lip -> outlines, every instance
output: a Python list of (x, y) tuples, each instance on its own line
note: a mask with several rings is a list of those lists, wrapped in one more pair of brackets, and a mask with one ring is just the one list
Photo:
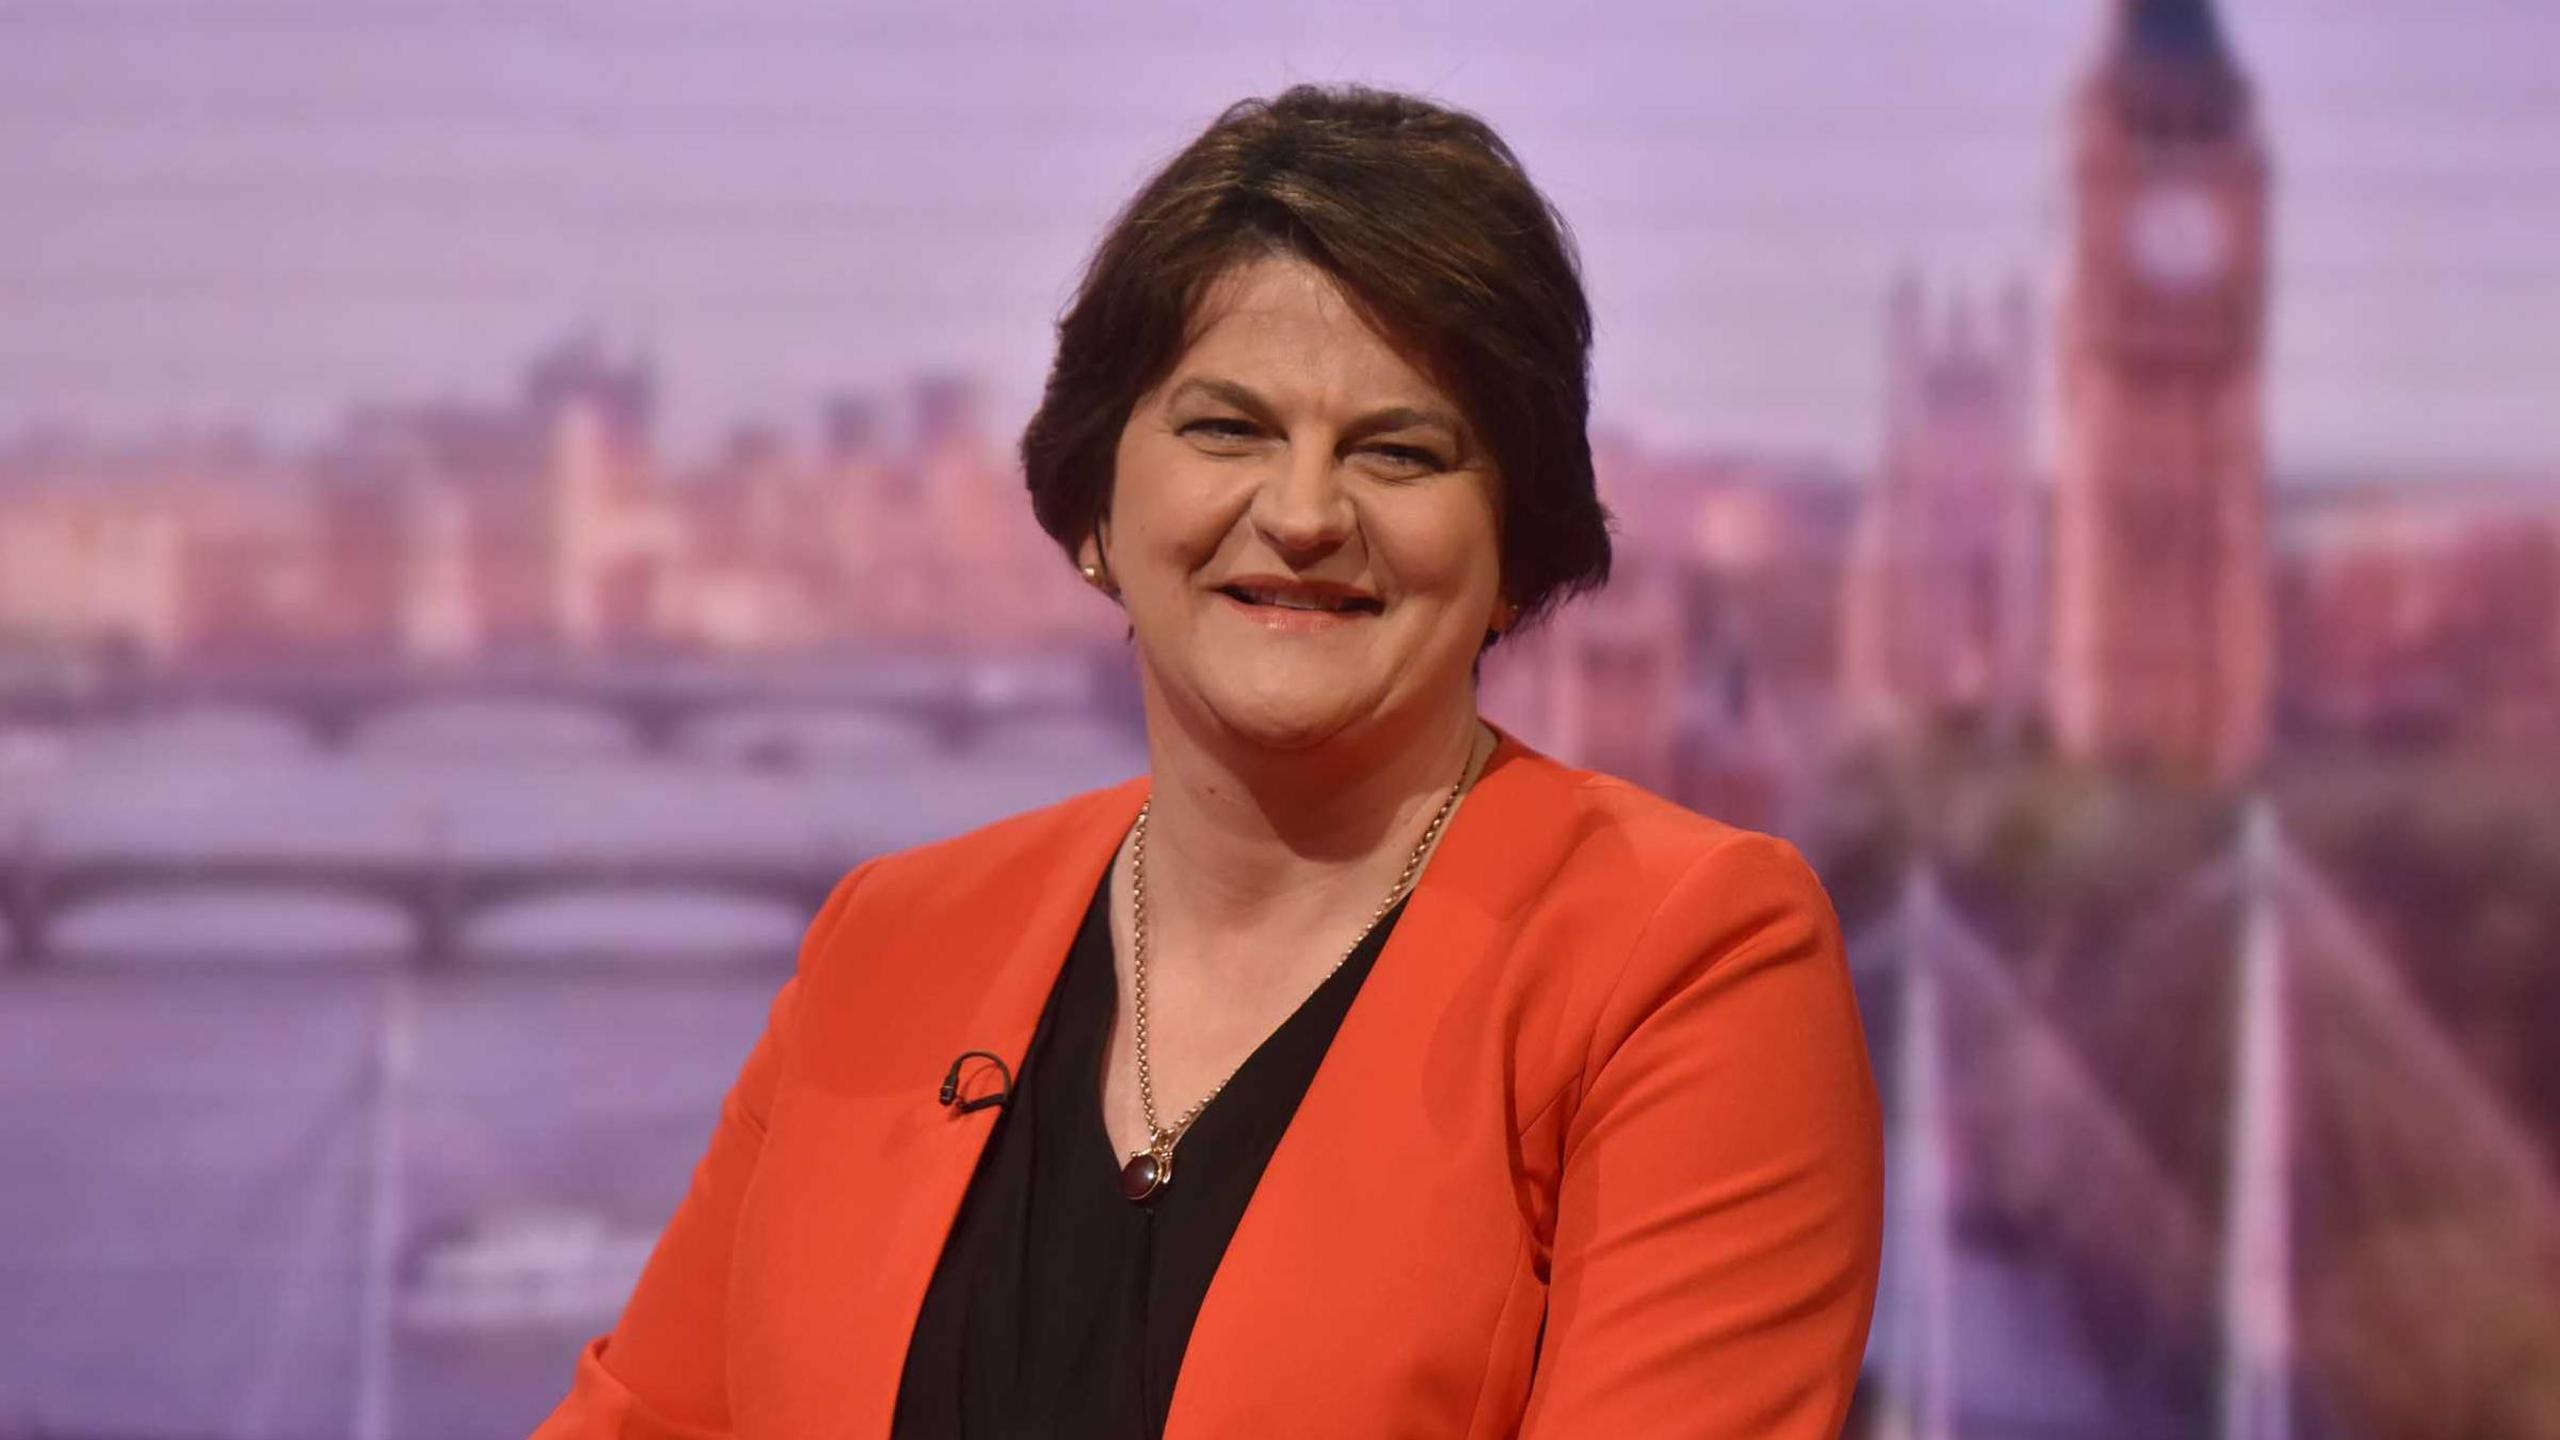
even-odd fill
[(1291, 633), (1310, 633), (1328, 631), (1368, 621), (1377, 617), (1370, 612), (1350, 611), (1302, 610), (1250, 603), (1220, 591), (1215, 594), (1221, 606), (1244, 620), (1270, 630)]
[(1241, 589), (1270, 592), (1295, 597), (1334, 602), (1352, 600), (1368, 602), (1372, 613), (1384, 607), (1375, 594), (1350, 584), (1268, 573), (1252, 573), (1229, 578), (1219, 586), (1220, 590)]
[[(1384, 607), (1373, 593), (1345, 583), (1266, 573), (1254, 573), (1232, 577), (1215, 590), (1221, 603), (1238, 616), (1267, 630), (1289, 633), (1313, 633), (1333, 630), (1375, 617)], [(1229, 592), (1240, 589), (1269, 592), (1329, 601), (1355, 600), (1368, 602), (1364, 607), (1345, 610), (1306, 610), (1250, 603)]]

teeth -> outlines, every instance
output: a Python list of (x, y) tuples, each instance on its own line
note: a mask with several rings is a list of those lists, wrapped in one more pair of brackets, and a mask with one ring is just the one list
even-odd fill
[(1240, 589), (1239, 593), (1253, 603), (1310, 611), (1335, 611), (1350, 608), (1351, 601), (1326, 601), (1312, 597), (1286, 596), (1267, 592)]

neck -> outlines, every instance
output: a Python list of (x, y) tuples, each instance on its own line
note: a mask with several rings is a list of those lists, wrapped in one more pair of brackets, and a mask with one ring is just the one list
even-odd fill
[(1372, 907), (1399, 875), (1432, 817), (1477, 756), (1481, 726), (1471, 696), (1401, 733), (1280, 752), (1226, 733), (1200, 734), (1166, 711), (1149, 693), (1151, 775), (1148, 859), (1150, 903), (1192, 934), (1246, 933), (1267, 926), (1292, 927), (1342, 909)]

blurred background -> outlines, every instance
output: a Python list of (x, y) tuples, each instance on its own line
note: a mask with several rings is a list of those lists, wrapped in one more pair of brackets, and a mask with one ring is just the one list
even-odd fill
[(578, 1344), (611, 1323), (828, 884), (852, 863), (1143, 770), (1130, 658), (1114, 616), (1035, 529), (1010, 454), (1083, 253), (1133, 186), (1231, 100), (1311, 78), (1418, 88), (1494, 120), (1578, 230), (1600, 323), (1597, 434), (1621, 546), (1618, 583), (1488, 662), (1485, 708), (1536, 744), (1804, 846), (1842, 909), (1892, 1121), (1889, 1263), (1853, 1433), (1889, 1437), (2560, 1437), (2560, 89), (2560, 13), (2542, 0), (1744, 0), (1617, 7), (1317, 3), (1204, 16), (1201, 7), (413, 0), (0, 0), (0, 1435), (469, 1440), (522, 1434), (565, 1388)]

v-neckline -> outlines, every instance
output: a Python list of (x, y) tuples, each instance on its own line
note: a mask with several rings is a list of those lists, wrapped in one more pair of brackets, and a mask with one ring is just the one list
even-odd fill
[[(1117, 948), (1109, 926), (1112, 882), (1122, 860), (1116, 856), (1104, 873), (1075, 944), (1082, 946), (1098, 922), (1100, 969), (1108, 984), (1103, 997), (1104, 1018), (1090, 1073), (1084, 1076), (1082, 1110), (1091, 1133), (1080, 1149), (1106, 1157), (1103, 1178), (1116, 1194), (1122, 1167), (1134, 1156), (1121, 1154), (1109, 1131), (1106, 1098), (1121, 992)], [(1220, 1103), (1252, 1073), (1267, 1067), (1266, 1059), (1282, 1036), (1301, 1023), (1318, 1000), (1355, 969), (1349, 959), (1364, 950), (1371, 952), (1363, 971), (1376, 963), (1380, 935), (1390, 932), (1411, 900), (1410, 891), (1367, 929), (1344, 960), (1308, 993), (1254, 1046), (1176, 1141), (1176, 1160), (1213, 1115), (1222, 1114)]]

